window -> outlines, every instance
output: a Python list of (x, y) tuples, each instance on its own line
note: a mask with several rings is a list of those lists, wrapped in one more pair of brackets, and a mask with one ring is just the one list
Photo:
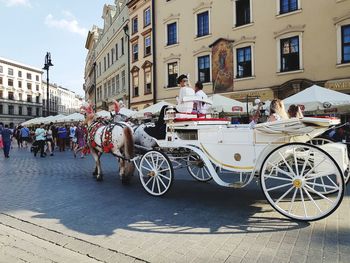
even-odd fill
[(251, 48), (250, 46), (248, 47), (238, 48), (236, 51), (237, 66), (236, 67), (236, 78), (241, 78), (248, 77), (252, 76), (252, 69)]
[(280, 0), (280, 14), (282, 14), (292, 12), (297, 10), (298, 8), (298, 0)]
[(140, 72), (136, 71), (132, 73), (132, 84), (133, 88), (132, 90), (133, 94), (132, 92), (133, 97), (138, 97), (139, 95), (139, 73)]
[(121, 56), (124, 55), (124, 39), (122, 36), (121, 41)]
[(240, 26), (251, 23), (250, 22), (250, 0), (240, 0), (236, 1), (236, 25), (237, 27)]
[(145, 83), (144, 94), (151, 94), (152, 92), (152, 76), (151, 67), (146, 67), (144, 71), (145, 75)]
[(342, 57), (341, 62), (344, 63), (350, 63), (350, 25), (346, 25), (341, 28), (341, 35)]
[(122, 91), (125, 91), (126, 87), (125, 72), (125, 70), (123, 70), (121, 75), (122, 81)]
[(36, 85), (36, 91), (39, 91), (39, 85)]
[(36, 116), (39, 116), (40, 110), (39, 108), (36, 108)]
[(12, 92), (8, 92), (8, 99), (10, 100), (14, 100), (14, 93)]
[(32, 115), (32, 109), (33, 108), (29, 107), (27, 109), (27, 115), (30, 116)]
[(8, 79), (8, 86), (13, 87), (13, 80), (12, 79)]
[(104, 71), (106, 71), (106, 57), (104, 57)]
[(138, 32), (138, 18), (137, 16), (133, 18), (132, 21), (132, 34), (134, 34)]
[(150, 8), (147, 8), (144, 12), (144, 27), (146, 27), (151, 24), (151, 13)]
[(114, 76), (112, 79), (112, 95), (115, 95), (116, 93), (115, 80)]
[(18, 88), (22, 88), (22, 81), (18, 81)]
[(32, 89), (32, 84), (31, 83), (27, 83), (27, 89), (30, 90)]
[(32, 102), (32, 96), (31, 95), (27, 95), (27, 102)]
[(291, 71), (300, 69), (299, 56), (299, 37), (297, 36), (295, 37), (294, 37), (283, 39), (280, 40), (281, 65), (281, 72)]
[(3, 92), (4, 91), (0, 90), (0, 98), (3, 98)]
[(0, 114), (4, 114), (3, 106), (0, 104)]
[(22, 94), (20, 92), (19, 94), (18, 97), (19, 95), (19, 100), (22, 101)]
[(39, 75), (36, 75), (36, 81), (39, 81)]
[(119, 74), (117, 74), (115, 78), (116, 82), (116, 94), (119, 94), (120, 92), (120, 85)]
[(99, 70), (99, 76), (101, 76), (102, 72), (101, 73), (102, 67), (101, 66), (101, 62), (99, 62), (99, 68), (98, 66)]
[(211, 56), (208, 55), (204, 56), (198, 57), (198, 80), (204, 83), (210, 82), (210, 57)]
[(113, 66), (114, 60), (114, 48), (112, 48), (111, 51), (111, 63)]
[(110, 55), (108, 52), (107, 57), (107, 63), (108, 67), (107, 68), (111, 67), (110, 66)]
[(167, 27), (167, 45), (172, 45), (177, 43), (177, 24), (175, 21), (174, 23), (168, 24)]
[[(40, 97), (41, 96), (36, 96), (36, 103), (39, 103)], [(51, 96), (51, 98), (52, 98), (52, 97)]]
[(201, 37), (209, 34), (209, 11), (204, 12), (199, 14), (197, 14), (197, 37)]
[(106, 100), (107, 96), (107, 83), (104, 83), (104, 88), (103, 93), (104, 91), (104, 96), (103, 96)]
[(13, 76), (13, 69), (12, 68), (8, 68), (8, 75)]
[(116, 60), (118, 60), (119, 57), (118, 52), (118, 44), (116, 44), (115, 47), (116, 56)]
[(0, 78), (0, 85), (4, 84), (3, 83), (3, 80), (1, 76)]
[(167, 68), (168, 74), (168, 87), (175, 87), (177, 86), (178, 68), (178, 63), (176, 62), (172, 62), (174, 63), (168, 63), (168, 70)]
[(19, 106), (18, 109), (18, 115), (22, 115), (22, 106)]
[(14, 115), (14, 106), (12, 105), (8, 105), (8, 114), (10, 115)]
[(3, 73), (3, 66), (0, 66), (0, 73)]
[(18, 71), (18, 77), (22, 77), (22, 71)]
[(136, 43), (132, 45), (132, 49), (133, 57), (132, 55), (133, 61), (134, 62), (138, 60), (138, 43)]
[(32, 75), (29, 73), (27, 73), (27, 79), (31, 80), (32, 79)]
[(145, 55), (146, 56), (151, 54), (151, 36), (147, 36), (145, 39), (144, 43), (145, 45), (144, 49)]
[(111, 80), (109, 80), (108, 83), (108, 97), (111, 97), (111, 91), (112, 93), (111, 86)]

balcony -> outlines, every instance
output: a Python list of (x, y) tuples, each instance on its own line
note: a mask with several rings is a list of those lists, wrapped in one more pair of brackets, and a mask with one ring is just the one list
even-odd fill
[(5, 103), (13, 104), (24, 105), (29, 105), (33, 106), (42, 107), (42, 103), (41, 102), (37, 103), (39, 102), (29, 102), (22, 100), (16, 100), (4, 98), (0, 98), (0, 102)]

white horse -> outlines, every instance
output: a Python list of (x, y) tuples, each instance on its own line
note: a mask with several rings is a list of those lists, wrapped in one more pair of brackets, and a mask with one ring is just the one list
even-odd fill
[(134, 156), (134, 143), (133, 132), (130, 126), (123, 122), (107, 124), (94, 120), (95, 115), (91, 105), (89, 105), (80, 107), (86, 114), (86, 119), (85, 121), (88, 127), (87, 144), (96, 163), (95, 171), (92, 173), (96, 177), (97, 181), (103, 180), (103, 176), (101, 168), (100, 159), (102, 153), (110, 153), (117, 157), (119, 161), (119, 168), (120, 166), (119, 174), (123, 184), (128, 183), (134, 171), (134, 164), (130, 161)]

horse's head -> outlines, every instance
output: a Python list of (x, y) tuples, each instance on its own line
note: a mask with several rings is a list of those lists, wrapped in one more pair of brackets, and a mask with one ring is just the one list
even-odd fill
[(115, 114), (118, 114), (120, 110), (120, 105), (118, 101), (114, 100), (113, 103), (114, 101), (114, 108)]
[(80, 109), (81, 113), (83, 113), (85, 116), (85, 122), (88, 126), (91, 123), (94, 118), (95, 113), (94, 115), (93, 104), (92, 106), (91, 102), (87, 102), (83, 104)]

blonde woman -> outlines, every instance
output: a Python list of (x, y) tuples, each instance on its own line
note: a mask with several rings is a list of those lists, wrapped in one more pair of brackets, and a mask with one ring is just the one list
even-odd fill
[(282, 100), (278, 99), (273, 99), (270, 105), (270, 114), (267, 121), (270, 122), (281, 120), (289, 119), (289, 118), (285, 110), (284, 104)]

